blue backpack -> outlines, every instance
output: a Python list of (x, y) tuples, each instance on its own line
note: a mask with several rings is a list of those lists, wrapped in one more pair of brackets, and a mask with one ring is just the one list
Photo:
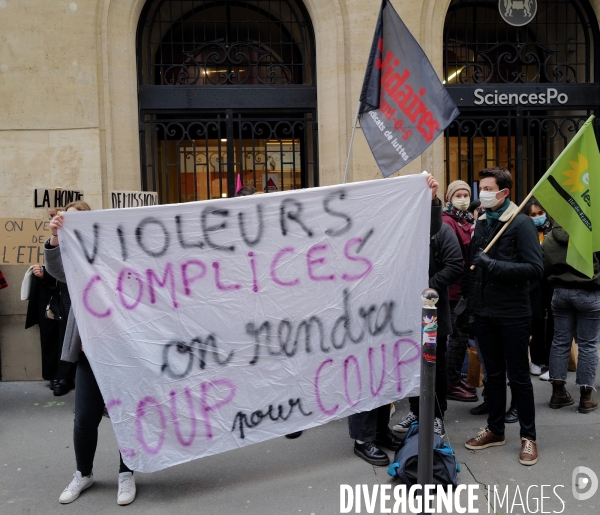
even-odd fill
[[(400, 447), (396, 452), (394, 461), (388, 469), (388, 474), (393, 477), (397, 477), (401, 483), (411, 486), (417, 483), (418, 449), (418, 422), (414, 422), (409, 429)], [(453, 450), (439, 435), (434, 434), (434, 445), (433, 484), (446, 485), (452, 485), (456, 487), (458, 482), (457, 473), (460, 472), (460, 467)]]

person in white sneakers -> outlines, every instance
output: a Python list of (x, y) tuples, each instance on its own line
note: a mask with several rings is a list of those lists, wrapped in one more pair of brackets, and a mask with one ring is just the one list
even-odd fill
[[(66, 334), (61, 359), (70, 362), (77, 362), (75, 389), (75, 415), (73, 437), (77, 469), (72, 480), (59, 497), (59, 502), (64, 505), (75, 501), (82, 492), (93, 485), (93, 462), (98, 440), (98, 427), (103, 415), (105, 404), (93, 372), (82, 348), (81, 341), (72, 310), (69, 311)], [(63, 213), (57, 213), (50, 223), (52, 236), (45, 244), (45, 265), (49, 273), (61, 282), (66, 282), (57, 234), (63, 223)], [(136, 493), (133, 471), (128, 468), (120, 455), (117, 502), (120, 505), (127, 505), (134, 501)], [(65, 211), (90, 211), (89, 205), (81, 200), (66, 206)]]

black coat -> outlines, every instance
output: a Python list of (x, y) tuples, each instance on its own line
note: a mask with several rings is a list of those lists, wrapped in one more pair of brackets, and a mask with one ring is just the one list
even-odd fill
[(530, 217), (521, 213), (517, 215), (504, 233), (488, 253), (489, 257), (497, 261), (491, 272), (478, 266), (473, 271), (469, 270), (472, 260), (476, 254), (488, 244), (518, 208), (512, 203), (495, 224), (489, 227), (484, 215), (477, 221), (472, 243), (470, 258), (467, 263), (466, 289), (469, 313), (485, 317), (505, 318), (530, 317), (532, 313), (529, 299), (530, 281), (540, 279), (543, 274), (543, 259), (536, 227)]
[(26, 329), (36, 325), (39, 325), (42, 365), (42, 377), (47, 380), (56, 379), (57, 375), (62, 341), (59, 321), (46, 318), (46, 306), (51, 303), (53, 310), (60, 312), (60, 302), (58, 281), (52, 277), (43, 266), (44, 275), (41, 279), (33, 275), (29, 296), (25, 327)]
[(29, 300), (25, 324), (25, 329), (29, 328), (35, 325), (43, 326), (48, 319), (45, 316), (46, 307), (54, 293), (58, 293), (57, 280), (48, 273), (46, 269), (42, 267), (44, 271), (44, 275), (41, 279), (33, 275), (29, 295)]
[(463, 257), (458, 239), (452, 228), (442, 222), (442, 206), (433, 206), (431, 211), (429, 278), (429, 286), (438, 292), (439, 298), (437, 305), (438, 313), (438, 334), (444, 336), (452, 333), (451, 317), (450, 312), (448, 287), (454, 284), (463, 275)]

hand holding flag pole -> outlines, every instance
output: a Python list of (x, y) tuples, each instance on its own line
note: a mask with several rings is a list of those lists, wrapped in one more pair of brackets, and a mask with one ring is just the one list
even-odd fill
[(600, 210), (596, 206), (599, 199), (595, 197), (600, 190), (600, 154), (593, 128), (594, 114), (588, 119), (525, 199), (514, 214), (483, 252), (487, 253), (527, 202), (534, 194), (547, 213), (570, 235), (566, 261), (568, 265), (588, 277), (594, 277), (594, 253), (600, 251), (600, 230), (593, 231), (593, 226), (600, 227)]

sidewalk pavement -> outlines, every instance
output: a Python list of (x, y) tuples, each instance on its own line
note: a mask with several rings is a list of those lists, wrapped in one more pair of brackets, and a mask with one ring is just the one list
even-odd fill
[[(43, 382), (0, 383), (0, 515), (102, 514), (185, 515), (337, 515), (340, 511), (340, 484), (394, 484), (384, 468), (375, 468), (354, 456), (345, 418), (310, 430), (294, 441), (280, 438), (177, 466), (152, 474), (135, 473), (138, 495), (133, 504), (123, 508), (116, 504), (118, 465), (117, 445), (109, 421), (104, 419), (99, 430), (99, 440), (94, 469), (95, 484), (71, 505), (60, 505), (57, 498), (70, 481), (75, 469), (72, 438), (74, 394), (56, 398)], [(486, 424), (486, 416), (474, 417), (468, 411), (477, 404), (450, 401), (446, 421), (447, 434), (461, 464), (460, 483), (480, 485), (476, 506), (480, 513), (510, 514), (513, 502), (520, 503), (519, 492), (524, 505), (514, 504), (513, 514), (544, 513), (563, 513), (567, 515), (592, 515), (600, 512), (600, 491), (588, 501), (575, 501), (571, 490), (572, 472), (576, 466), (587, 466), (600, 475), (600, 411), (585, 415), (576, 412), (576, 405), (556, 411), (548, 408), (551, 386), (532, 376), (536, 398), (539, 463), (531, 468), (518, 464), (520, 445), (518, 424), (507, 425), (507, 445), (476, 452), (468, 451), (463, 443)], [(500, 500), (508, 486), (508, 496), (502, 505), (497, 499), (495, 512), (486, 502), (487, 485), (497, 485)], [(408, 404), (404, 399), (398, 403), (392, 424), (406, 414)], [(569, 391), (577, 401), (579, 393), (574, 385), (575, 375), (569, 372)], [(545, 485), (543, 510), (539, 505), (541, 485)], [(363, 502), (361, 513), (367, 513)]]

